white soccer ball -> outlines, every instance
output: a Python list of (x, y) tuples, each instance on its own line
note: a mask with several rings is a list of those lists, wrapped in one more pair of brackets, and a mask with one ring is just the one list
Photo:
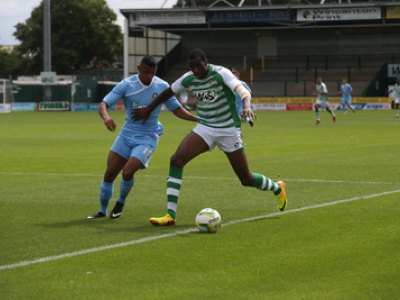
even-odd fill
[(210, 208), (205, 208), (200, 211), (196, 216), (195, 222), (197, 227), (200, 231), (200, 232), (209, 233), (213, 233), (217, 232), (217, 231), (221, 225), (222, 220), (221, 216), (217, 210)]

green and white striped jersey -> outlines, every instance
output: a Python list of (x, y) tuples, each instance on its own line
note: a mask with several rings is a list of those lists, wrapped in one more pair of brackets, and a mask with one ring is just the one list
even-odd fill
[(394, 99), (397, 101), (395, 102), (400, 101), (400, 84), (398, 84), (396, 83), (393, 88), (394, 95)]
[(200, 118), (198, 122), (206, 126), (218, 128), (241, 127), (241, 122), (235, 106), (235, 95), (233, 89), (242, 83), (226, 68), (221, 66), (208, 64), (208, 70), (203, 79), (197, 79), (194, 75), (192, 71), (187, 72), (174, 82), (171, 86), (172, 91), (177, 94), (185, 90), (191, 91), (195, 96), (197, 100), (197, 116)]
[(326, 94), (328, 93), (327, 87), (326, 87), (325, 83), (321, 82), (319, 85), (318, 82), (315, 86), (317, 94), (317, 99), (321, 101), (328, 101), (328, 98)]

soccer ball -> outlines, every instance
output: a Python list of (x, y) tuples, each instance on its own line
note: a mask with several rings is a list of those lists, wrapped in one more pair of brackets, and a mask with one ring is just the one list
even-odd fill
[(214, 209), (210, 208), (204, 208), (206, 209), (202, 209), (196, 216), (196, 220), (195, 218), (196, 225), (200, 232), (209, 233), (213, 233), (217, 232), (217, 231), (221, 225), (222, 220), (220, 215), (218, 211)]

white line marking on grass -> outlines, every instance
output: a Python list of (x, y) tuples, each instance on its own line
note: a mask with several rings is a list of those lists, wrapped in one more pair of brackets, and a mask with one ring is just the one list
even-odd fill
[[(4, 265), (0, 265), (0, 270), (14, 269), (35, 264), (58, 260), (65, 258), (112, 249), (139, 244), (166, 238), (179, 236), (198, 231), (197, 228), (193, 228), (184, 230), (139, 239), (115, 244), (98, 247), (52, 256), (45, 257), (27, 261), (23, 261), (11, 264)], [(227, 222), (222, 225), (223, 227), (230, 226), (246, 222), (249, 222), (279, 216), (290, 214), (307, 210), (331, 206), (361, 200), (363, 200), (399, 193), (400, 189), (373, 194), (324, 203), (293, 209), (282, 212), (276, 212), (254, 217), (240, 219)]]
[(117, 248), (138, 244), (170, 237), (173, 237), (197, 231), (197, 229), (193, 228), (176, 232), (143, 238), (126, 242), (109, 245), (82, 250), (72, 252), (58, 255), (45, 257), (32, 260), (28, 261), (22, 261), (17, 263), (5, 265), (0, 265), (0, 270), (13, 269), (20, 267), (29, 266), (29, 265), (53, 261), (65, 258), (70, 257), (107, 250)]
[[(299, 182), (322, 183), (339, 183), (362, 184), (397, 184), (400, 182), (378, 181), (367, 181), (345, 180), (336, 180), (314, 179), (296, 178), (292, 179), (288, 178), (283, 178), (283, 180), (290, 182)], [(53, 176), (77, 176), (103, 176), (103, 173), (60, 173), (38, 172), (1, 172), (0, 170), (0, 175), (30, 175)], [(185, 176), (185, 179), (204, 180), (220, 180), (237, 181), (237, 177), (228, 177), (206, 176)], [(140, 174), (139, 176), (147, 178), (168, 178), (164, 175), (158, 175)]]
[(282, 179), (289, 182), (303, 182), (322, 183), (341, 183), (360, 184), (397, 184), (400, 182), (390, 182), (386, 181), (382, 182), (376, 181), (364, 181), (344, 180), (334, 180), (314, 179), (291, 179), (287, 178), (289, 179)]
[(100, 173), (62, 173), (42, 172), (0, 172), (0, 175), (18, 175), (16, 176), (23, 175), (31, 175), (38, 176), (36, 175), (45, 176), (101, 176), (104, 174)]
[(223, 226), (228, 226), (238, 224), (245, 222), (253, 221), (272, 217), (277, 216), (289, 214), (303, 211), (313, 209), (325, 207), (357, 201), (380, 197), (382, 196), (394, 194), (400, 192), (400, 189), (384, 192), (361, 196), (340, 200), (329, 202), (308, 206), (292, 209), (286, 211), (280, 212), (276, 212), (256, 217), (253, 217), (230, 221), (223, 224)]

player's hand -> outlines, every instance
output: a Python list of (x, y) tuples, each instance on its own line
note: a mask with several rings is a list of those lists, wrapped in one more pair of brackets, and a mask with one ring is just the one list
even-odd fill
[(104, 120), (104, 123), (106, 127), (108, 130), (114, 132), (117, 127), (117, 125), (113, 119), (109, 118), (109, 119)]
[(151, 113), (147, 107), (140, 107), (142, 108), (137, 108), (133, 109), (132, 113), (132, 117), (134, 121), (138, 120), (143, 119), (143, 124), (149, 118), (150, 114)]
[(254, 113), (251, 109), (243, 109), (242, 113), (241, 114), (241, 118), (242, 120), (247, 122), (252, 126), (254, 125), (253, 120), (257, 119), (256, 118), (256, 115)]

